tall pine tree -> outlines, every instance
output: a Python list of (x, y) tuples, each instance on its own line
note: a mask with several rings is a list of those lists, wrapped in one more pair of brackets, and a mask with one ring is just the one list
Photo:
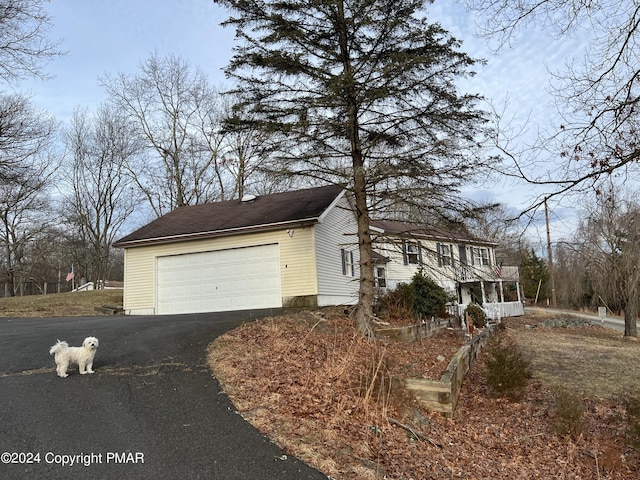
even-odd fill
[(226, 73), (238, 82), (235, 92), (242, 98), (237, 110), (247, 115), (234, 126), (239, 129), (244, 122), (276, 134), (281, 142), (276, 164), (279, 174), (301, 175), (326, 182), (345, 184), (352, 191), (357, 217), (360, 260), (360, 288), (356, 320), (361, 332), (370, 331), (374, 293), (371, 234), (369, 224), (372, 212), (389, 211), (399, 205), (428, 205), (453, 208), (459, 187), (483, 166), (479, 156), (478, 139), (487, 123), (486, 115), (476, 107), (479, 96), (459, 93), (454, 83), (456, 78), (469, 76), (476, 61), (460, 51), (460, 43), (438, 25), (427, 22), (424, 0), (213, 0), (233, 12), (223, 25), (235, 27), (238, 42)]
[(549, 299), (548, 292), (549, 273), (547, 265), (545, 261), (536, 255), (535, 250), (531, 249), (522, 258), (519, 271), (525, 297), (531, 299), (545, 300)]

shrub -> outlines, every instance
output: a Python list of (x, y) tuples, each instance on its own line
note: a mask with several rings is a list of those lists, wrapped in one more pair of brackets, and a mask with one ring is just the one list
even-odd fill
[(474, 326), (478, 328), (483, 328), (486, 324), (486, 314), (482, 308), (478, 305), (474, 304), (469, 304), (465, 310), (465, 317), (468, 316), (472, 318)]
[(405, 283), (399, 283), (395, 289), (389, 291), (378, 299), (378, 305), (379, 309), (391, 318), (402, 318), (411, 317), (413, 306), (413, 290), (409, 284)]
[(564, 388), (558, 388), (555, 392), (556, 407), (554, 425), (557, 432), (562, 435), (569, 434), (576, 437), (583, 429), (582, 419), (583, 419), (584, 408), (582, 400), (578, 395)]
[(413, 292), (413, 297), (412, 310), (415, 317), (420, 319), (433, 317), (437, 316), (441, 317), (445, 316), (445, 305), (452, 300), (451, 296), (440, 286), (432, 279), (424, 275), (422, 271), (418, 271), (414, 276), (410, 285)]
[(445, 290), (441, 287), (433, 280), (425, 276), (422, 272), (418, 272), (414, 276), (410, 284), (402, 283), (398, 284), (396, 288), (388, 292), (379, 298), (378, 303), (380, 310), (393, 318), (400, 318), (413, 317), (417, 319), (428, 318), (435, 316), (445, 316), (445, 305), (452, 300)]
[(503, 397), (513, 401), (520, 401), (524, 395), (527, 380), (531, 377), (529, 362), (524, 357), (517, 345), (512, 341), (507, 338), (505, 333), (500, 333), (491, 340), (486, 350), (485, 365), (485, 377), (490, 396)]

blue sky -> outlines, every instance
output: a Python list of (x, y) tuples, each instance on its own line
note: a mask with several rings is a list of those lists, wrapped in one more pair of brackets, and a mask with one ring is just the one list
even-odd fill
[[(49, 37), (62, 40), (61, 46), (68, 54), (49, 63), (45, 69), (53, 79), (23, 82), (19, 87), (31, 94), (36, 105), (52, 113), (62, 122), (69, 119), (76, 106), (93, 108), (106, 98), (97, 78), (105, 74), (134, 73), (142, 62), (155, 52), (160, 55), (175, 54), (207, 73), (215, 86), (222, 86), (226, 82), (222, 70), (230, 58), (234, 32), (219, 25), (227, 16), (227, 12), (208, 0), (54, 0), (46, 5), (54, 24)], [(463, 41), (463, 50), (475, 58), (485, 58), (489, 65), (480, 68), (476, 77), (464, 83), (463, 88), (483, 95), (501, 108), (508, 97), (507, 116), (514, 118), (514, 127), (525, 126), (526, 138), (533, 138), (537, 128), (544, 127), (553, 118), (552, 99), (548, 93), (549, 70), (560, 69), (569, 58), (584, 51), (585, 41), (580, 38), (558, 41), (531, 30), (523, 32), (516, 46), (502, 51), (494, 56), (486, 45), (475, 36), (475, 17), (448, 0), (437, 0), (429, 8), (431, 18), (438, 21), (455, 36)], [(467, 193), (476, 200), (499, 201), (521, 209), (538, 192), (520, 185), (501, 182), (479, 187)], [(551, 218), (557, 222), (557, 229), (567, 231), (563, 211), (558, 207), (557, 214)]]
[(69, 119), (76, 106), (92, 107), (98, 105), (105, 97), (98, 80), (103, 74), (135, 73), (142, 62), (155, 52), (162, 56), (173, 53), (201, 68), (213, 79), (215, 84), (225, 80), (221, 70), (230, 58), (234, 34), (228, 29), (223, 29), (218, 25), (225, 17), (225, 11), (215, 6), (211, 0), (106, 0), (102, 1), (64, 0), (54, 0), (46, 5), (54, 24), (50, 34), (51, 40), (62, 40), (60, 48), (68, 54), (49, 63), (45, 71), (54, 77), (45, 81), (38, 80), (21, 85), (30, 91), (38, 105), (54, 114), (62, 121)]

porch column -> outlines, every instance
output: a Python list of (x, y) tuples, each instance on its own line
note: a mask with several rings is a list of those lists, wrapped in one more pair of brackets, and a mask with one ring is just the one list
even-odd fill
[(484, 283), (481, 279), (480, 281), (482, 298), (482, 302), (483, 304), (487, 303), (485, 288)]
[(496, 282), (491, 282), (490, 285), (490, 289), (489, 293), (488, 300), (490, 300), (490, 303), (497, 303), (498, 299), (497, 285)]
[(500, 302), (503, 303), (504, 303), (504, 298), (503, 285), (503, 281), (501, 280), (499, 280), (499, 284)]
[(521, 303), (522, 303), (521, 296), (519, 281), (516, 282), (516, 287), (518, 302)]

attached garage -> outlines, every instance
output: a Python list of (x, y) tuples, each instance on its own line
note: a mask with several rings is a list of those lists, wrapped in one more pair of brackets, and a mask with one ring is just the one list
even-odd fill
[(341, 262), (343, 250), (353, 251), (357, 263), (357, 226), (350, 195), (339, 185), (329, 185), (301, 190), (220, 202), (180, 207), (156, 219), (114, 243), (115, 247), (124, 248), (124, 312), (129, 315), (178, 314), (289, 307), (301, 307), (356, 303), (358, 298), (357, 272), (344, 273)]
[(277, 244), (157, 257), (156, 273), (156, 310), (158, 314), (194, 313), (269, 308), (277, 308), (282, 306), (279, 249)]

